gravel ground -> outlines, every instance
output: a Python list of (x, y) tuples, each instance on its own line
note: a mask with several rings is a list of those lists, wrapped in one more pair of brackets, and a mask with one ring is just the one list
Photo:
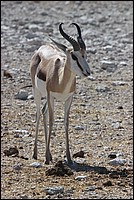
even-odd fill
[[(21, 1), (2, 1), (1, 6), (1, 114), (1, 198), (5, 199), (133, 199), (133, 106), (133, 89), (133, 1)], [(59, 33), (58, 26), (60, 22), (64, 22), (64, 28), (71, 36), (76, 37), (76, 31), (73, 26), (68, 29), (68, 25), (72, 22), (78, 23), (81, 27), (84, 40), (87, 46), (88, 62), (92, 71), (91, 77), (86, 79), (77, 78), (77, 88), (74, 97), (70, 113), (70, 125), (69, 129), (70, 149), (74, 164), (68, 168), (73, 172), (69, 174), (52, 174), (48, 173), (52, 168), (57, 169), (58, 161), (65, 165), (65, 139), (63, 123), (63, 107), (60, 102), (55, 101), (55, 120), (54, 131), (51, 140), (51, 151), (53, 158), (53, 162), (49, 165), (44, 165), (45, 147), (45, 142), (43, 130), (43, 121), (41, 120), (39, 131), (38, 148), (38, 160), (36, 162), (32, 158), (35, 130), (35, 106), (31, 88), (25, 88), (23, 92), (23, 99), (19, 97), (20, 88), (31, 83), (29, 72), (29, 68), (30, 60), (34, 52), (51, 37), (60, 42), (69, 45)]]

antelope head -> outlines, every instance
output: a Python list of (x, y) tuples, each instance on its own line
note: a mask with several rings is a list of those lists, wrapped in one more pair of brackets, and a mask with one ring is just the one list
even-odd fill
[(53, 40), (52, 41), (61, 49), (67, 54), (69, 52), (70, 59), (70, 63), (72, 71), (76, 74), (82, 77), (82, 78), (86, 77), (90, 75), (90, 69), (88, 64), (86, 60), (86, 46), (82, 38), (81, 31), (81, 30), (78, 24), (74, 23), (71, 23), (76, 26), (78, 34), (77, 41), (73, 38), (63, 31), (62, 24), (64, 23), (60, 23), (59, 28), (59, 30), (62, 36), (69, 42), (70, 42), (73, 47), (74, 48), (70, 51), (65, 45), (58, 43)]

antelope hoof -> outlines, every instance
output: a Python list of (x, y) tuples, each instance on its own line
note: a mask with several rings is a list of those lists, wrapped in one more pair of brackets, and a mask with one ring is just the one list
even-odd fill
[(70, 159), (66, 161), (69, 163), (67, 164), (72, 165), (73, 163), (74, 162)]
[(49, 166), (49, 161), (47, 160), (46, 159), (45, 164), (48, 164)]
[(46, 159), (45, 164), (49, 164), (50, 161), (52, 161), (52, 157), (50, 152), (48, 156), (46, 156)]
[(37, 161), (37, 155), (33, 154), (33, 159), (36, 159)]

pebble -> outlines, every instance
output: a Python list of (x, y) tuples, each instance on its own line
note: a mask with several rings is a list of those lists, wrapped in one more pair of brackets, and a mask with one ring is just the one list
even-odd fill
[(117, 153), (116, 152), (112, 152), (107, 156), (111, 159), (113, 159), (117, 157)]
[(19, 129), (17, 130), (13, 130), (13, 132), (18, 133), (27, 134), (30, 133), (26, 130), (22, 129), (23, 130)]
[(84, 127), (77, 125), (76, 127), (75, 125), (75, 130), (84, 130)]
[(107, 17), (103, 16), (101, 17), (100, 17), (98, 21), (101, 22), (106, 22), (107, 21)]
[(117, 67), (117, 63), (116, 65), (115, 62), (111, 61), (103, 60), (101, 62), (101, 67), (103, 70), (107, 70), (109, 72), (114, 72)]
[(42, 167), (42, 165), (38, 162), (34, 162), (29, 165), (36, 168)]
[(18, 99), (23, 100), (27, 100), (28, 94), (28, 92), (24, 90), (20, 90), (16, 95), (15, 93), (15, 98)]
[(52, 195), (59, 194), (60, 192), (60, 194), (63, 193), (64, 193), (64, 187), (62, 186), (52, 186), (54, 187), (49, 187), (45, 188), (45, 191), (47, 195)]
[(10, 155), (18, 156), (19, 154), (19, 152), (17, 146), (13, 147), (9, 147), (9, 149), (6, 149), (3, 151), (6, 156), (12, 156)]
[(23, 168), (18, 164), (17, 164), (13, 166), (13, 169), (17, 170), (21, 170)]
[(92, 76), (88, 76), (87, 80), (88, 78), (88, 80), (95, 81), (96, 79), (96, 78)]
[(126, 163), (126, 159), (116, 158), (114, 159), (109, 161), (108, 163), (111, 165), (116, 166), (120, 166), (121, 164), (121, 166), (125, 164)]
[(87, 53), (91, 53), (94, 54), (98, 51), (96, 50), (97, 49), (89, 48), (87, 52)]
[(105, 85), (99, 85), (96, 87), (96, 91), (99, 92), (106, 92), (110, 91), (110, 88)]
[(87, 191), (95, 191), (96, 187), (94, 186), (89, 186), (84, 190)]
[(87, 176), (81, 175), (76, 177), (75, 176), (75, 180), (79, 180), (77, 181), (83, 180), (87, 178)]
[(125, 66), (128, 64), (124, 61), (122, 61), (118, 64)]
[(107, 186), (112, 186), (112, 182), (109, 180), (105, 182), (102, 184), (106, 187)]
[(128, 83), (124, 81), (115, 81), (111, 84), (114, 86), (121, 86), (129, 84)]
[(74, 158), (78, 157), (83, 158), (84, 158), (84, 150), (83, 152), (82, 150), (74, 154), (73, 155)]
[(113, 47), (109, 45), (108, 45), (102, 48), (104, 49), (102, 50), (111, 51), (113, 50)]
[(7, 77), (8, 78), (12, 78), (12, 75), (9, 71), (5, 70), (3, 72), (3, 76)]
[(112, 125), (113, 128), (117, 129), (121, 127), (119, 122), (113, 122)]
[(30, 95), (26, 98), (29, 100), (30, 99), (34, 99), (34, 96), (33, 95)]

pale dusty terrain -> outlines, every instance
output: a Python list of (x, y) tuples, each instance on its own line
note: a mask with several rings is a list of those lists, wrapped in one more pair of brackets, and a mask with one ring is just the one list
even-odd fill
[[(61, 199), (133, 199), (133, 89), (133, 1), (79, 1), (38, 1), (2, 1), (1, 4), (1, 198), (4, 199)], [(38, 161), (42, 167), (36, 168), (29, 165), (36, 161), (32, 159), (35, 130), (35, 105), (33, 99), (24, 100), (16, 99), (15, 96), (19, 91), (22, 86), (31, 84), (29, 73), (29, 68), (30, 60), (34, 52), (43, 44), (49, 40), (49, 36), (58, 41), (64, 44), (69, 45), (58, 32), (58, 24), (63, 21), (66, 32), (76, 38), (76, 31), (74, 27), (67, 27), (70, 23), (75, 22), (79, 24), (82, 30), (83, 38), (87, 46), (88, 62), (92, 71), (92, 78), (82, 79), (77, 76), (77, 89), (73, 101), (69, 117), (70, 123), (69, 129), (70, 147), (71, 155), (84, 150), (84, 158), (73, 158), (76, 167), (72, 167), (73, 174), (69, 176), (46, 176), (46, 170), (54, 166), (58, 160), (64, 161), (65, 157), (65, 138), (63, 122), (63, 106), (59, 101), (55, 102), (55, 119), (54, 132), (51, 139), (51, 152), (53, 156), (53, 164), (49, 165), (45, 165), (44, 161), (45, 151), (45, 143), (42, 117), (40, 123), (38, 145)], [(60, 190), (58, 194), (47, 194), (46, 187), (62, 186), (64, 191)], [(16, 146), (19, 152), (19, 157), (14, 155), (8, 156), (5, 154), (10, 148)], [(112, 165), (113, 154), (118, 159), (117, 166)], [(29, 96), (33, 93), (30, 87), (25, 89)], [(11, 77), (5, 74), (4, 70), (9, 73)]]

